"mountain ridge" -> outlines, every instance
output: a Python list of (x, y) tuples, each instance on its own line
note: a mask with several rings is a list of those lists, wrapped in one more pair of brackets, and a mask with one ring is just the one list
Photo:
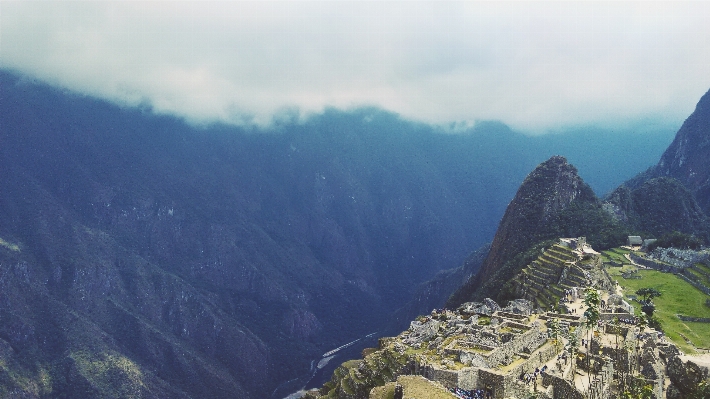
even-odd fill
[[(280, 126), (277, 132), (261, 132), (229, 126), (192, 127), (173, 117), (154, 115), (147, 109), (124, 108), (29, 81), (0, 71), (0, 239), (11, 244), (0, 248), (0, 276), (8, 294), (0, 299), (0, 346), (7, 365), (1, 385), (37, 397), (69, 397), (114, 396), (128, 386), (144, 384), (146, 397), (217, 397), (231, 391), (241, 397), (267, 396), (284, 381), (297, 380), (309, 373), (311, 358), (376, 330), (415, 293), (417, 286), (441, 270), (458, 265), (474, 247), (488, 239), (506, 202), (531, 166), (549, 149), (533, 138), (517, 135), (461, 135), (436, 135), (431, 127), (409, 123), (381, 110), (366, 109), (349, 112), (331, 110), (302, 124)], [(45, 374), (54, 382), (31, 388)], [(83, 320), (80, 327), (72, 327), (69, 320)], [(502, 151), (516, 162), (497, 155)]]

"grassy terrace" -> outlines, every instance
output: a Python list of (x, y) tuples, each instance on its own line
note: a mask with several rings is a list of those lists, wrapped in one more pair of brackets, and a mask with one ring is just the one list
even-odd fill
[[(662, 296), (654, 299), (656, 310), (655, 314), (660, 320), (667, 336), (686, 352), (694, 353), (693, 347), (687, 344), (683, 337), (687, 338), (696, 348), (710, 348), (710, 323), (683, 322), (675, 315), (680, 314), (696, 317), (710, 318), (710, 308), (704, 304), (709, 297), (676, 275), (652, 270), (641, 270), (637, 273), (642, 279), (625, 279), (621, 276), (622, 268), (618, 267), (609, 267), (608, 270), (611, 277), (619, 282), (623, 289), (625, 296), (632, 295), (640, 288), (647, 287), (655, 288), (661, 292)], [(630, 301), (635, 307), (640, 313), (640, 305), (636, 302)]]
[(701, 263), (696, 263), (695, 266), (703, 272), (709, 275), (710, 275), (710, 267), (707, 266)]
[(710, 279), (707, 274), (702, 273), (692, 269), (688, 269), (688, 272), (694, 276), (699, 282), (707, 286), (710, 286)]
[(631, 253), (631, 251), (621, 248), (613, 248), (613, 249), (602, 251), (602, 261), (606, 262), (613, 261), (624, 264), (628, 264), (630, 262), (626, 259), (624, 255)]

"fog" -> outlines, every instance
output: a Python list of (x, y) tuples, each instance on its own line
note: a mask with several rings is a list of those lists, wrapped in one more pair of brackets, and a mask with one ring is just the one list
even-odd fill
[(525, 3), (346, 2), (0, 2), (0, 66), (70, 89), (129, 105), (150, 105), (157, 112), (179, 115), (191, 121), (267, 124), (284, 114), (305, 117), (329, 107), (345, 109), (363, 106), (378, 106), (417, 121), (445, 125), (469, 126), (480, 120), (500, 120), (518, 130), (535, 133), (582, 125), (610, 126), (636, 124), (642, 121), (679, 125), (710, 85), (710, 30), (707, 26), (710, 8), (707, 3), (644, 2), (640, 3)]

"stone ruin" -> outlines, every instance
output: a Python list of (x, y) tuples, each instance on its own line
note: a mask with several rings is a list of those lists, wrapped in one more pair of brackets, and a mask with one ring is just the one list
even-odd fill
[[(354, 376), (333, 396), (342, 399), (362, 398), (384, 374), (392, 382), (402, 375), (418, 375), (449, 389), (475, 390), (488, 392), (492, 399), (537, 397), (551, 399), (601, 399), (617, 397), (624, 384), (633, 381), (652, 388), (653, 399), (684, 399), (703, 381), (710, 379), (708, 369), (682, 357), (678, 348), (653, 329), (640, 330), (634, 315), (634, 308), (619, 295), (609, 292), (597, 325), (593, 331), (588, 328), (582, 312), (566, 313), (545, 312), (530, 299), (511, 300), (504, 308), (488, 297), (482, 301), (465, 303), (455, 310), (436, 310), (411, 322), (408, 330), (393, 338), (381, 338), (379, 349), (358, 364), (357, 368), (345, 369), (335, 373), (343, 378), (348, 375)], [(558, 245), (537, 265), (544, 273), (530, 274), (527, 278), (532, 281), (557, 267), (563, 273), (556, 278), (564, 289), (560, 292), (552, 291), (579, 308), (585, 281), (608, 291), (608, 277), (595, 278), (597, 263), (593, 257), (585, 259), (593, 265), (586, 269), (572, 261), (583, 261), (591, 251), (576, 255)], [(573, 241), (568, 244), (577, 250), (586, 246), (585, 241)], [(333, 391), (320, 391), (330, 398)], [(528, 288), (534, 291), (536, 286), (532, 284)], [(378, 351), (379, 357), (371, 359)]]

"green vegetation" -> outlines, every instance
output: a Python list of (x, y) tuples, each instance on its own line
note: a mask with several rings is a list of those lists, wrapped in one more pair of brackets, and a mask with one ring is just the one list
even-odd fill
[(707, 219), (690, 191), (675, 179), (667, 177), (659, 177), (647, 181), (631, 193), (632, 210), (628, 216), (635, 230), (645, 232), (644, 236), (652, 235), (657, 237), (663, 236), (669, 232), (679, 231), (687, 235), (692, 234), (707, 240), (709, 234), (708, 229)]
[(0, 246), (4, 247), (12, 251), (16, 252), (20, 252), (20, 247), (16, 244), (3, 240), (5, 239), (0, 238)]
[(656, 241), (648, 246), (648, 250), (652, 250), (658, 247), (667, 248), (672, 247), (676, 248), (697, 250), (703, 245), (704, 241), (703, 239), (690, 234), (680, 233), (682, 232), (674, 231), (664, 235)]
[(653, 298), (659, 297), (662, 295), (659, 291), (654, 288), (644, 287), (644, 288), (637, 289), (635, 293), (643, 297), (643, 300), (639, 302), (642, 304), (641, 310), (646, 314), (649, 320), (653, 321), (653, 314), (655, 310), (655, 306), (653, 302)]
[(602, 261), (606, 263), (613, 262), (619, 264), (628, 264), (629, 260), (624, 256), (634, 252), (627, 249), (616, 247), (618, 248), (612, 248), (601, 252), (602, 256)]
[(629, 233), (628, 228), (612, 218), (607, 211), (606, 212), (598, 201), (574, 201), (569, 206), (558, 213), (551, 221), (551, 230), (555, 231), (557, 237), (571, 237), (586, 236), (588, 243), (598, 250), (602, 250), (614, 247), (625, 241)]
[(115, 354), (93, 354), (86, 352), (75, 352), (69, 356), (75, 363), (80, 374), (90, 382), (92, 386), (99, 388), (101, 392), (112, 393), (112, 397), (131, 398), (137, 398), (141, 397), (141, 391), (140, 387), (143, 386), (143, 374), (140, 369), (140, 367), (126, 357)]
[[(637, 291), (643, 288), (652, 288), (663, 294), (654, 300), (655, 308), (654, 316), (659, 319), (666, 335), (686, 352), (695, 352), (694, 348), (686, 342), (686, 338), (694, 346), (700, 348), (710, 348), (710, 324), (706, 323), (688, 322), (681, 321), (676, 314), (702, 318), (710, 318), (710, 309), (704, 304), (710, 297), (676, 275), (652, 270), (640, 270), (638, 273), (642, 279), (624, 279), (621, 275), (621, 268), (612, 266), (608, 269), (611, 277), (617, 280), (622, 287), (625, 295), (633, 295)], [(636, 308), (640, 308), (639, 302), (631, 302)]]

